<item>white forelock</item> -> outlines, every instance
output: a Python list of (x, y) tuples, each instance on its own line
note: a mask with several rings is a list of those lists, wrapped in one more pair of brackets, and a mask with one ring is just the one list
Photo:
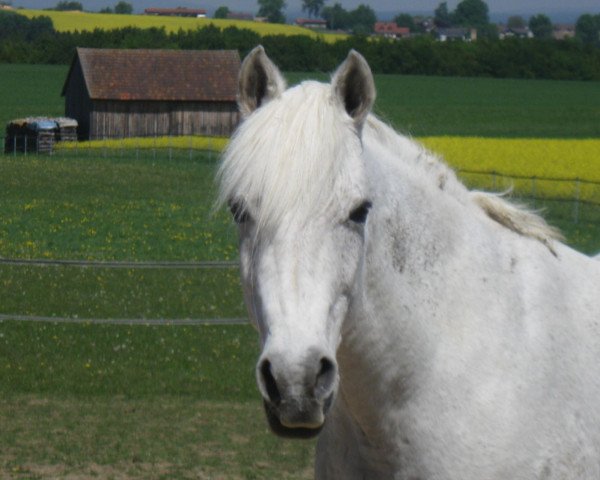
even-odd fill
[(348, 189), (356, 185), (346, 185), (348, 165), (339, 159), (359, 158), (361, 153), (360, 140), (351, 119), (335, 101), (329, 85), (315, 82), (305, 82), (284, 92), (280, 98), (271, 101), (257, 110), (240, 125), (224, 154), (218, 176), (221, 186), (219, 199), (221, 204), (233, 201), (243, 201), (259, 226), (277, 223), (288, 211), (303, 212), (307, 215), (326, 208), (340, 193), (340, 189)]

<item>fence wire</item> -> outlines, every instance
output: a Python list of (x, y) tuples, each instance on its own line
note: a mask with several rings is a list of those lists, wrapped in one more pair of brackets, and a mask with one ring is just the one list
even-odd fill
[[(237, 261), (103, 261), (96, 260), (0, 258), (0, 281), (3, 274), (7, 285), (14, 281), (6, 277), (12, 274), (21, 278), (13, 284), (14, 295), (24, 295), (24, 300), (17, 302), (0, 302), (3, 307), (14, 311), (0, 313), (0, 321), (10, 320), (44, 322), (143, 325), (223, 325), (248, 323), (240, 308), (232, 315), (224, 312), (229, 308), (222, 305), (242, 303), (239, 285), (234, 285), (232, 278), (238, 278)], [(64, 294), (60, 280), (76, 286), (90, 281), (91, 276), (103, 285), (113, 280), (134, 277), (127, 285), (134, 289), (136, 277), (153, 285), (145, 294), (127, 291), (123, 295), (153, 298), (137, 298), (142, 310), (158, 304), (155, 298), (160, 288), (187, 288), (188, 284), (199, 282), (197, 296), (212, 295), (209, 301), (217, 306), (197, 309), (209, 314), (189, 317), (185, 316), (171, 318), (157, 311), (156, 318), (135, 313), (129, 318), (120, 318), (128, 308), (115, 315), (103, 315), (104, 310), (89, 308), (86, 315), (57, 311), (31, 312), (27, 302), (27, 296), (40, 295), (58, 296)], [(552, 212), (554, 216), (576, 225), (584, 223), (600, 225), (600, 182), (574, 178), (552, 178), (514, 175), (497, 172), (458, 170), (457, 173), (469, 187), (495, 191), (511, 191), (511, 195), (535, 208)], [(121, 157), (147, 159), (205, 158), (207, 152), (216, 156), (217, 145), (208, 145), (206, 149), (199, 149), (191, 142), (183, 147), (168, 139), (166, 145), (159, 146), (157, 138), (145, 146), (119, 146), (119, 142), (100, 144), (93, 148), (76, 145), (71, 148), (56, 148), (45, 154), (66, 157)], [(86, 301), (110, 303), (115, 300), (114, 293), (106, 289), (99, 292), (86, 291)], [(27, 148), (30, 142), (13, 142), (13, 150), (5, 148), (5, 156), (15, 157), (36, 154)], [(203, 276), (216, 277), (227, 271), (227, 288), (221, 288), (222, 277), (208, 286), (198, 280), (199, 270)], [(51, 274), (60, 279), (55, 282), (47, 279)], [(229, 296), (229, 300), (218, 299), (218, 295)], [(24, 151), (17, 150), (16, 145), (23, 145)], [(47, 274), (49, 269), (58, 269), (55, 273)], [(146, 276), (135, 272), (149, 272)], [(92, 273), (112, 271), (116, 273)], [(558, 191), (560, 195), (551, 194)]]
[(0, 257), (0, 265), (29, 266), (64, 266), (88, 268), (131, 269), (205, 269), (207, 268), (220, 269), (238, 268), (238, 261), (200, 261), (196, 262), (192, 261), (153, 261), (110, 261), (78, 260), (42, 259), (28, 259), (6, 258)]
[(248, 323), (248, 319), (240, 317), (236, 318), (208, 318), (194, 319), (190, 318), (174, 319), (167, 319), (160, 318), (156, 319), (140, 318), (129, 318), (125, 319), (111, 318), (88, 318), (68, 317), (48, 316), (20, 315), (0, 314), (0, 321), (22, 321), (48, 323), (98, 324), (119, 325), (142, 325), (146, 326), (161, 325), (186, 326), (219, 325), (242, 325)]

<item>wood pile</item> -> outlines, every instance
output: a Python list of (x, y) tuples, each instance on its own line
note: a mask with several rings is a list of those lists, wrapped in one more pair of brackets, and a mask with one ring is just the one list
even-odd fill
[(72, 119), (62, 117), (58, 118), (36, 117), (28, 117), (11, 121), (6, 125), (5, 146), (4, 150), (6, 154), (19, 152), (28, 153), (47, 153), (49, 154), (53, 152), (55, 142), (62, 141), (77, 141), (77, 121)]

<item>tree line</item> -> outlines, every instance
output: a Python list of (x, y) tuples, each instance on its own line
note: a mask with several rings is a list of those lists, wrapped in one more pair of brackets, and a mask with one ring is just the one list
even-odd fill
[(374, 72), (380, 73), (551, 79), (600, 80), (600, 47), (574, 39), (564, 41), (514, 38), (502, 40), (484, 39), (475, 42), (439, 42), (428, 36), (420, 36), (400, 41), (356, 35), (331, 44), (319, 38), (312, 38), (306, 35), (290, 36), (279, 35), (261, 36), (250, 30), (231, 27), (222, 30), (212, 25), (194, 30), (182, 30), (170, 33), (161, 28), (144, 29), (129, 27), (123, 29), (65, 32), (56, 32), (49, 17), (28, 18), (13, 13), (0, 11), (0, 63), (69, 64), (77, 47), (102, 48), (230, 49), (237, 49), (242, 57), (257, 44), (263, 44), (270, 56), (286, 71), (331, 72), (352, 48), (361, 52), (368, 60)]
[[(498, 26), (490, 22), (488, 4), (483, 0), (460, 0), (455, 9), (450, 11), (447, 1), (442, 1), (434, 11), (432, 16), (414, 16), (407, 13), (400, 13), (393, 18), (398, 27), (407, 27), (413, 35), (429, 33), (436, 29), (445, 29), (453, 27), (476, 28), (478, 38), (496, 39), (499, 35)], [(302, 0), (302, 10), (312, 17), (319, 17), (325, 20), (329, 30), (340, 30), (355, 34), (368, 34), (373, 32), (377, 17), (375, 11), (367, 4), (361, 4), (353, 10), (347, 11), (339, 1), (330, 6), (325, 6), (325, 0)], [(528, 29), (534, 37), (547, 39), (553, 36), (553, 25), (551, 19), (542, 12), (530, 17), (528, 22), (519, 15), (509, 16), (506, 28), (511, 29)], [(600, 45), (600, 14), (583, 14), (578, 19), (575, 27), (577, 39), (585, 43)], [(259, 15), (275, 23), (285, 23), (284, 9), (286, 5), (285, 0), (257, 0), (259, 7)], [(220, 6), (214, 18), (225, 18), (229, 10), (227, 6)]]

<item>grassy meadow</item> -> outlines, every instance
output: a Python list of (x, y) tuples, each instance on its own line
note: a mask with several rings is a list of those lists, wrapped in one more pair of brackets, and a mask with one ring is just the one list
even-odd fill
[(3, 321), (0, 327), (0, 479), (114, 478), (119, 479), (311, 479), (314, 442), (294, 442), (277, 439), (268, 432), (254, 386), (253, 367), (257, 350), (255, 334), (248, 326), (139, 326), (55, 324)]
[[(600, 138), (600, 85), (596, 82), (582, 82), (539, 80), (514, 80), (483, 78), (429, 77), (405, 75), (375, 75), (378, 94), (374, 112), (403, 132), (416, 137), (433, 136), (466, 136), (504, 138)], [(12, 119), (28, 115), (59, 115), (64, 113), (64, 100), (61, 93), (69, 66), (23, 65), (0, 64), (0, 84), (3, 92), (0, 111), (0, 126)], [(287, 73), (290, 85), (310, 77), (326, 82), (330, 74)]]
[[(0, 479), (86, 478), (145, 479), (311, 479), (314, 441), (283, 441), (268, 433), (254, 381), (254, 364), (258, 349), (256, 334), (249, 325), (182, 325), (153, 323), (158, 319), (216, 318), (244, 316), (236, 269), (83, 268), (65, 265), (32, 266), (0, 265), (0, 314), (77, 318), (79, 323), (17, 321), (0, 317)], [(0, 156), (0, 257), (27, 259), (71, 259), (113, 261), (203, 261), (236, 259), (236, 235), (228, 212), (212, 210), (217, 155), (195, 151), (205, 139), (159, 140), (70, 145), (51, 156)], [(403, 131), (418, 137), (457, 169), (494, 171), (522, 175), (600, 179), (600, 90), (597, 83), (377, 76), (377, 113)], [(0, 65), (0, 84), (4, 93), (0, 98), (0, 122), (31, 114), (61, 115), (64, 107), (60, 92), (68, 67)], [(600, 211), (584, 202), (536, 199), (533, 207), (547, 209), (546, 218), (564, 231), (570, 243), (584, 252), (600, 251)], [(538, 194), (554, 189), (554, 196), (589, 198), (599, 191), (588, 192), (583, 182), (576, 192), (528, 179), (522, 190)], [(473, 184), (493, 182), (488, 188), (499, 190), (509, 187), (501, 176), (464, 175)], [(146, 319), (146, 323), (114, 325), (86, 322), (87, 318)], [(304, 74), (287, 74), (292, 84)], [(155, 151), (155, 142), (167, 148)]]
[[(0, 313), (54, 317), (147, 319), (146, 325), (118, 325), (0, 320), (0, 477), (17, 479), (86, 477), (158, 479), (217, 478), (230, 479), (311, 478), (313, 442), (284, 442), (269, 434), (254, 383), (253, 367), (258, 350), (256, 334), (249, 325), (177, 325), (152, 323), (155, 319), (244, 317), (237, 270), (79, 268), (71, 266), (1, 266), (0, 271)], [(213, 212), (215, 155), (200, 155), (191, 159), (186, 155), (169, 159), (131, 156), (65, 157), (0, 157), (1, 225), (0, 257), (121, 260), (220, 260), (236, 257), (236, 236), (228, 213)]]
[[(596, 82), (579, 82), (544, 80), (523, 80), (484, 78), (435, 77), (407, 75), (381, 75), (375, 75), (377, 97), (374, 112), (403, 133), (417, 137), (432, 136), (466, 136), (500, 138), (600, 138), (600, 84)], [(322, 81), (328, 81), (329, 75), (324, 74), (319, 76), (290, 72), (287, 76), (290, 85), (306, 78), (317, 78)]]
[(64, 99), (61, 94), (68, 70), (68, 66), (60, 65), (34, 65), (0, 64), (0, 125), (3, 137), (6, 124), (13, 119), (31, 116), (59, 116), (64, 115), (65, 108)]

